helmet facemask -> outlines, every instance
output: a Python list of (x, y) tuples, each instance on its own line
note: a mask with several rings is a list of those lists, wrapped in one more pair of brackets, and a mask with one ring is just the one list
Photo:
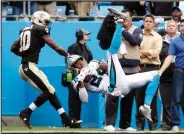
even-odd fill
[(46, 19), (41, 22), (41, 23), (46, 26), (49, 27), (51, 27), (49, 26), (53, 23), (49, 20)]

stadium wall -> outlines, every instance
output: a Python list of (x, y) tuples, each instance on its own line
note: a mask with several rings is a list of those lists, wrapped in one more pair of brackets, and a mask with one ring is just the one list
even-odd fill
[[(2, 115), (14, 116), (18, 115), (19, 111), (28, 106), (36, 98), (40, 91), (34, 89), (20, 78), (18, 71), (21, 59), (10, 52), (10, 48), (14, 40), (16, 40), (19, 36), (19, 30), (24, 27), (29, 25), (29, 22), (11, 21), (3, 21), (2, 24)], [(91, 41), (87, 42), (87, 44), (91, 50), (94, 56), (94, 59), (106, 59), (106, 51), (101, 50), (98, 44), (96, 37), (99, 27), (100, 29), (101, 21), (95, 21), (82, 22), (68, 21), (66, 22), (53, 22), (51, 31), (51, 35), (53, 39), (65, 49), (70, 45), (76, 41), (75, 34), (76, 29), (83, 28), (91, 32), (90, 37)], [(38, 66), (47, 76), (51, 84), (55, 87), (57, 95), (59, 98), (66, 112), (68, 112), (68, 88), (61, 86), (61, 74), (65, 69), (65, 62), (64, 57), (58, 55), (55, 51), (51, 49), (46, 45), (42, 50)], [(81, 115), (83, 122), (82, 127), (97, 128), (103, 127), (105, 117), (104, 112), (105, 100), (104, 95), (101, 94), (89, 93), (89, 104), (82, 104), (82, 111)], [(49, 101), (33, 113), (31, 118), (31, 122), (33, 126), (61, 126), (61, 121), (56, 111), (50, 106)], [(136, 129), (135, 120), (135, 101), (134, 103), (132, 115), (132, 126)], [(161, 102), (158, 97), (158, 116), (161, 117), (160, 110), (161, 112)], [(181, 111), (181, 116), (182, 118), (181, 123), (181, 127), (184, 128), (184, 119)], [(138, 22), (134, 22), (135, 25), (139, 26), (142, 25)], [(119, 117), (119, 113), (116, 125), (118, 128)]]

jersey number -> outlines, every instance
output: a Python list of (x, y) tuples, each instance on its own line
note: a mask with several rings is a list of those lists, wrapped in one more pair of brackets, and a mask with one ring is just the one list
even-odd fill
[(20, 44), (21, 48), (20, 46), (20, 52), (27, 50), (30, 46), (31, 37), (31, 33), (30, 30), (26, 30), (22, 32), (20, 36), (21, 38)]
[(96, 87), (99, 87), (100, 83), (102, 80), (102, 78), (100, 77), (98, 77), (94, 75), (93, 74), (90, 82), (90, 84)]

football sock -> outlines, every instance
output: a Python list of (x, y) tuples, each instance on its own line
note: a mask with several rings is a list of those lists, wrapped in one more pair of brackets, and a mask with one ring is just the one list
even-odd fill
[(150, 105), (144, 104), (144, 107), (146, 107), (150, 109)]
[(144, 104), (151, 105), (152, 100), (158, 88), (159, 83), (160, 79), (160, 77), (161, 76), (157, 75), (153, 78), (153, 80), (149, 82), (145, 91), (145, 99)]
[(112, 54), (117, 54), (118, 51), (120, 47), (122, 40), (122, 24), (118, 24), (120, 23), (116, 24), (116, 29), (112, 40), (111, 45), (109, 49), (109, 52)]
[(37, 109), (37, 107), (34, 103), (33, 101), (29, 106), (29, 108), (32, 112), (33, 111), (36, 109)]

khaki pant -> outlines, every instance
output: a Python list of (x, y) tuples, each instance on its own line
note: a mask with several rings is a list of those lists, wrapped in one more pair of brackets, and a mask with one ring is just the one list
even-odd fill
[(39, 4), (38, 2), (38, 11), (44, 11), (51, 15), (52, 17), (52, 15), (55, 16), (56, 14), (56, 2), (52, 2), (48, 4)]
[(77, 15), (82, 16), (88, 16), (88, 15), (90, 11), (94, 5), (94, 2), (70, 2), (70, 3), (74, 10), (75, 8)]
[(31, 62), (29, 62), (25, 64), (21, 64), (19, 69), (19, 73), (22, 79), (26, 81), (33, 87), (40, 90), (42, 92), (48, 92), (52, 94), (56, 93), (55, 92), (55, 91), (54, 87), (50, 84), (46, 75), (40, 70), (38, 68), (36, 64)]

